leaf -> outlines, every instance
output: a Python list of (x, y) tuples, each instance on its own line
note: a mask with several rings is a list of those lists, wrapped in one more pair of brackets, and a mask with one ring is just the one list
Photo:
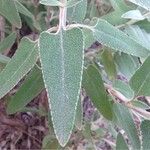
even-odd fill
[(42, 150), (48, 149), (46, 150), (50, 149), (57, 150), (59, 148), (59, 144), (57, 140), (57, 139), (54, 138), (53, 135), (49, 134), (45, 136), (42, 142)]
[(141, 124), (142, 139), (142, 149), (144, 150), (148, 150), (150, 147), (150, 141), (149, 143), (150, 135), (150, 121), (148, 120), (144, 120)]
[(61, 146), (65, 146), (69, 139), (74, 125), (76, 110), (77, 103), (78, 101), (81, 83), (81, 79), (83, 67), (83, 55), (84, 51), (83, 46), (83, 37), (82, 32), (79, 28), (75, 28), (70, 30), (64, 31), (61, 30), (58, 34), (49, 33), (44, 31), (40, 36), (40, 54), (44, 80), (47, 91), (51, 113), (55, 133), (58, 140)]
[(147, 106), (149, 105), (141, 101), (137, 100), (132, 100), (131, 102), (133, 106), (144, 109), (147, 110), (145, 109), (150, 109), (150, 106)]
[(131, 2), (135, 4), (144, 8), (149, 11), (150, 11), (150, 1), (148, 0), (128, 0)]
[(70, 0), (68, 1), (67, 2), (67, 7), (66, 5), (67, 8), (72, 7), (76, 5), (82, 1), (84, 0)]
[(138, 68), (140, 66), (139, 61), (137, 57), (134, 57), (130, 55), (124, 53), (118, 54), (120, 53), (116, 53), (114, 59), (115, 57), (115, 61), (118, 67), (118, 71), (120, 72), (129, 80), (133, 75)]
[(87, 7), (87, 0), (82, 0), (82, 1), (78, 3), (78, 4), (73, 7), (68, 8), (67, 13), (67, 18), (69, 21), (70, 22), (79, 22), (79, 23), (83, 21), (86, 15)]
[(0, 54), (0, 63), (6, 64), (7, 63), (10, 61), (10, 58), (4, 55)]
[(40, 0), (40, 3), (47, 6), (63, 6), (63, 5), (60, 1), (56, 0)]
[(95, 26), (93, 27), (92, 28), (95, 39), (102, 43), (102, 44), (111, 48), (115, 50), (119, 51), (132, 55), (140, 57), (148, 57), (146, 56), (150, 53), (149, 49), (146, 48), (141, 45), (132, 38), (128, 36), (123, 32), (113, 26), (104, 20), (100, 19), (99, 18)]
[(16, 39), (16, 33), (12, 32), (14, 33), (12, 33), (8, 36), (2, 41), (0, 43), (0, 52), (3, 52), (7, 49), (11, 48), (14, 43)]
[(124, 0), (110, 0), (111, 3), (114, 9), (114, 11), (107, 14), (101, 17), (101, 18), (106, 20), (110, 23), (114, 25), (117, 25), (122, 24), (127, 22), (129, 20), (121, 18), (122, 15), (126, 12), (130, 10), (131, 8), (128, 7), (128, 4), (127, 6)]
[[(81, 130), (83, 125), (83, 103), (80, 97), (77, 105), (76, 118), (75, 118), (75, 125), (77, 127), (78, 130)], [(80, 96), (81, 97), (81, 96)]]
[(111, 79), (112, 80), (116, 78), (117, 72), (116, 73), (116, 68), (114, 60), (114, 58), (111, 51), (107, 49), (104, 49), (103, 53), (101, 55), (102, 62), (104, 66), (104, 68), (110, 80)]
[(105, 90), (101, 76), (99, 72), (93, 65), (89, 65), (87, 69), (84, 70), (83, 77), (83, 82), (82, 80), (83, 87), (95, 106), (100, 112), (104, 117), (110, 120), (112, 119), (112, 110), (107, 94)]
[(23, 5), (18, 1), (15, 1), (15, 2), (18, 12), (20, 12), (20, 13), (25, 15), (26, 16), (27, 16), (33, 20), (34, 20), (34, 15)]
[(15, 3), (15, 1), (13, 0), (0, 0), (0, 14), (5, 17), (8, 21), (16, 27), (19, 28), (21, 28), (22, 24), (21, 25), (21, 20), (17, 9)]
[(137, 96), (142, 95), (146, 96), (150, 96), (150, 71), (149, 67), (150, 65), (150, 55), (145, 61), (141, 67), (136, 71), (132, 78), (131, 77), (130, 84), (131, 88), (135, 91), (135, 95)]
[(44, 84), (43, 82), (41, 70), (40, 70), (36, 67), (34, 67), (28, 75), (21, 87), (19, 89), (13, 97), (11, 97), (11, 101), (10, 99), (7, 105), (7, 112), (8, 114), (12, 114), (17, 112), (21, 110), (23, 108), (34, 98), (44, 89)]
[(15, 54), (0, 74), (0, 99), (8, 93), (20, 80), (21, 79), (22, 79), (24, 75), (26, 75), (35, 64), (37, 60), (38, 57), (37, 44), (26, 38), (23, 38), (16, 53)]
[(140, 149), (140, 141), (138, 136), (136, 127), (135, 126), (134, 122), (130, 113), (127, 107), (124, 106), (120, 104), (115, 103), (113, 109), (114, 107), (114, 113), (120, 126), (122, 127), (128, 136), (128, 137), (131, 142), (132, 148), (135, 149)]
[(136, 25), (132, 25), (128, 27), (125, 29), (125, 31), (126, 33), (133, 38), (141, 45), (144, 47), (145, 47), (150, 50), (150, 43), (149, 45), (150, 41), (150, 34), (146, 32), (146, 31), (141, 29)]
[(116, 146), (116, 150), (129, 150), (128, 146), (126, 142), (121, 133), (119, 133), (117, 137)]
[(83, 34), (84, 38), (84, 45), (85, 49), (88, 49), (95, 41), (94, 36), (93, 38), (93, 34), (91, 30), (87, 29), (83, 28), (85, 29), (82, 29)]
[(130, 100), (132, 100), (134, 96), (134, 92), (127, 83), (124, 82), (120, 80), (115, 80), (113, 83), (113, 87), (118, 91), (122, 93), (124, 96)]
[(145, 18), (141, 13), (139, 10), (131, 10), (125, 13), (121, 16), (123, 18), (137, 20), (144, 20)]

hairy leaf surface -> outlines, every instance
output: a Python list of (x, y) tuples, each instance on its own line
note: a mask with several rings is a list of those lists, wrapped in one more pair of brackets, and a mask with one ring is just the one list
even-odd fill
[(43, 76), (49, 99), (49, 103), (51, 110), (51, 114), (53, 122), (55, 133), (59, 142), (62, 146), (66, 145), (70, 137), (74, 124), (76, 112), (76, 107), (79, 97), (79, 93), (81, 84), (81, 80), (83, 67), (83, 37), (82, 32), (79, 28), (75, 28), (70, 30), (65, 31), (61, 30), (58, 34), (49, 33), (47, 32), (43, 32), (40, 37), (40, 54), (43, 73)]

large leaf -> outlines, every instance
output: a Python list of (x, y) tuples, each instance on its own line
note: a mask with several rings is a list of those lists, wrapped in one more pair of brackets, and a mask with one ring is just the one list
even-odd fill
[(133, 3), (146, 9), (150, 11), (150, 1), (148, 0), (128, 0)]
[(51, 110), (51, 114), (54, 128), (56, 136), (59, 142), (63, 146), (65, 146), (69, 139), (74, 125), (75, 116), (76, 112), (76, 106), (78, 101), (80, 88), (81, 84), (81, 80), (83, 67), (83, 51), (84, 53), (83, 44), (83, 37), (82, 32), (79, 28), (75, 28), (70, 30), (64, 31), (61, 30), (58, 34), (49, 33), (44, 31), (40, 36), (40, 54), (43, 73), (43, 76), (49, 99), (49, 103)]
[(68, 8), (67, 13), (67, 19), (71, 22), (82, 22), (84, 19), (86, 14), (87, 8), (87, 0), (83, 0), (81, 1), (76, 5), (73, 7)]
[(0, 14), (2, 15), (7, 19), (9, 19), (7, 20), (11, 22), (9, 23), (11, 23), (16, 27), (21, 28), (21, 20), (17, 9), (15, 5), (15, 0), (0, 0)]
[(25, 80), (23, 84), (17, 92), (11, 99), (8, 103), (7, 107), (7, 111), (10, 115), (11, 114), (15, 113), (19, 111), (23, 108), (34, 98), (44, 89), (44, 84), (43, 82), (41, 70), (37, 67), (35, 66), (29, 74)]
[(2, 41), (0, 43), (0, 52), (3, 52), (8, 49), (11, 48), (11, 47), (14, 43), (16, 39), (16, 33), (12, 32), (14, 33), (12, 33)]
[(6, 66), (0, 74), (0, 99), (8, 93), (20, 80), (21, 79), (22, 79), (24, 75), (26, 75), (29, 71), (35, 64), (37, 60), (38, 56), (37, 44), (34, 42), (33, 42), (26, 38), (23, 38), (21, 42), (17, 51), (13, 57)]
[(131, 142), (132, 147), (137, 150), (140, 149), (140, 141), (138, 135), (137, 130), (135, 126), (134, 122), (130, 113), (128, 109), (129, 108), (127, 108), (124, 106), (120, 104), (114, 104), (114, 112), (117, 119), (118, 124), (123, 128), (128, 136), (128, 137)]
[(83, 77), (83, 86), (87, 94), (90, 98), (95, 106), (100, 112), (105, 117), (110, 120), (112, 119), (112, 111), (110, 103), (105, 89), (103, 83), (103, 81), (99, 72), (96, 67), (93, 66), (93, 65), (89, 65), (91, 66), (88, 66), (88, 68), (84, 70)]
[(121, 51), (128, 54), (134, 55), (140, 57), (147, 57), (147, 56), (150, 52), (150, 50), (145, 47), (141, 45), (132, 38), (128, 36), (128, 35), (121, 31), (116, 28), (104, 20), (100, 19), (99, 18), (95, 26), (92, 28), (95, 39), (102, 43), (102, 44), (111, 48), (118, 51)]
[(116, 150), (129, 150), (129, 149), (125, 140), (121, 133), (119, 133), (117, 137), (116, 146)]
[(150, 121), (148, 120), (144, 120), (141, 124), (142, 139), (142, 149), (144, 150), (148, 150), (150, 147), (150, 141), (149, 143), (150, 135)]
[(133, 90), (135, 91), (135, 95), (137, 96), (139, 95), (150, 96), (150, 71), (149, 67), (150, 65), (150, 55), (145, 61), (142, 66), (138, 69), (131, 79), (130, 81), (130, 85)]

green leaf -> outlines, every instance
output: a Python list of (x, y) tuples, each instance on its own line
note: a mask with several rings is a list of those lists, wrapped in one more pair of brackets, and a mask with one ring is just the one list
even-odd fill
[(132, 100), (131, 102), (133, 106), (144, 109), (147, 110), (145, 109), (150, 109), (150, 106), (144, 102), (137, 100)]
[(6, 64), (7, 63), (10, 61), (10, 58), (4, 55), (0, 54), (0, 63)]
[(150, 50), (150, 43), (149, 45), (150, 41), (150, 34), (148, 33), (144, 30), (140, 29), (141, 28), (136, 25), (131, 25), (125, 29), (125, 32), (130, 36), (135, 39), (138, 43), (144, 47), (145, 47)]
[(18, 49), (17, 48), (17, 52), (15, 54), (0, 74), (0, 99), (8, 93), (20, 80), (21, 79), (22, 79), (24, 75), (26, 75), (35, 64), (37, 60), (38, 56), (37, 44), (26, 38), (25, 38), (23, 39), (22, 39)]
[(128, 0), (131, 2), (135, 4), (144, 8), (149, 11), (150, 11), (150, 1), (148, 0)]
[(134, 95), (134, 91), (132, 90), (128, 84), (120, 80), (115, 80), (113, 83), (113, 87), (118, 91), (122, 93), (124, 96), (130, 100), (133, 99)]
[(17, 9), (15, 4), (15, 0), (0, 0), (0, 14), (5, 17), (8, 21), (16, 27), (19, 28), (21, 28), (22, 24), (21, 25), (21, 20)]
[(147, 57), (147, 56), (150, 52), (149, 50), (141, 45), (132, 38), (130, 37), (126, 34), (113, 26), (104, 20), (98, 19), (98, 20), (95, 26), (92, 28), (95, 39), (102, 43), (102, 44), (111, 48), (115, 50), (119, 51), (136, 56), (141, 57)]
[(76, 5), (82, 1), (84, 0), (70, 0), (68, 1), (67, 2), (67, 7), (66, 5), (67, 8), (72, 7)]
[(12, 114), (17, 112), (21, 110), (23, 108), (34, 98), (44, 89), (44, 84), (43, 82), (41, 70), (36, 67), (34, 67), (28, 75), (24, 82), (20, 88), (17, 92), (12, 98), (11, 96), (11, 100), (8, 103), (7, 108), (7, 112), (8, 114)]
[(60, 1), (56, 0), (40, 0), (40, 3), (47, 6), (63, 6), (63, 5)]
[[(83, 125), (83, 103), (80, 97), (77, 105), (76, 118), (75, 118), (75, 125), (77, 127), (78, 130), (81, 130)], [(81, 96), (80, 96), (81, 97)]]
[(47, 90), (50, 108), (51, 108), (51, 114), (53, 122), (54, 130), (57, 138), (61, 146), (65, 146), (69, 139), (74, 125), (76, 110), (76, 106), (78, 101), (81, 83), (82, 72), (83, 68), (83, 55), (84, 51), (83, 46), (83, 37), (82, 32), (79, 28), (75, 28), (70, 30), (64, 31), (60, 30), (58, 34), (49, 33), (44, 31), (40, 36), (40, 54), (43, 73), (43, 77), (45, 82), (45, 86)]
[(93, 65), (89, 65), (87, 69), (84, 69), (83, 78), (83, 82), (82, 80), (83, 87), (95, 106), (100, 112), (104, 117), (110, 120), (112, 119), (112, 110), (107, 94), (103, 84), (103, 81), (99, 72)]
[(12, 32), (14, 33), (12, 33), (8, 36), (1, 42), (0, 43), (0, 52), (3, 52), (7, 49), (11, 48), (14, 43), (16, 39), (16, 33)]
[(125, 13), (121, 16), (123, 18), (137, 20), (144, 20), (145, 18), (141, 13), (139, 10), (131, 10)]
[(86, 15), (87, 7), (87, 0), (82, 0), (82, 1), (78, 3), (78, 4), (73, 7), (68, 8), (67, 13), (67, 19), (71, 22), (79, 22), (79, 23), (83, 21)]
[(115, 103), (113, 109), (114, 107), (114, 113), (117, 119), (118, 124), (122, 127), (128, 136), (128, 137), (131, 142), (132, 148), (134, 149), (138, 149), (136, 150), (140, 149), (140, 141), (138, 135), (137, 130), (136, 128), (130, 112), (129, 112), (128, 108), (120, 104)]
[(102, 62), (104, 66), (104, 68), (110, 80), (111, 79), (112, 80), (116, 78), (117, 73), (115, 64), (114, 59), (114, 58), (111, 51), (107, 49), (104, 49), (103, 53), (101, 55)]
[(84, 28), (83, 30), (82, 28), (84, 39), (84, 48), (87, 49), (95, 42), (95, 39), (94, 39), (92, 31), (88, 29)]
[(130, 85), (133, 90), (135, 91), (135, 95), (137, 96), (142, 95), (146, 96), (150, 96), (150, 71), (149, 67), (150, 65), (150, 55), (145, 61), (142, 66), (138, 69), (131, 79), (130, 81)]
[(119, 54), (121, 53), (116, 53), (114, 59), (115, 57), (115, 61), (118, 67), (118, 71), (120, 72), (129, 80), (133, 75), (138, 68), (140, 66), (139, 61), (137, 57), (134, 57), (130, 55), (123, 53)]
[(107, 14), (101, 17), (101, 18), (106, 20), (110, 23), (114, 25), (117, 25), (125, 23), (129, 20), (122, 18), (120, 17), (126, 12), (130, 10), (130, 8), (126, 4), (124, 0), (110, 0), (111, 3), (114, 9), (114, 11)]
[(150, 147), (150, 141), (149, 143), (150, 135), (150, 121), (148, 120), (144, 120), (141, 124), (142, 139), (142, 149), (144, 150), (148, 150)]
[(116, 146), (116, 150), (129, 150), (128, 146), (126, 142), (121, 133), (119, 133), (117, 137)]
[(23, 5), (18, 1), (15, 1), (15, 2), (17, 9), (20, 13), (25, 15), (26, 16), (27, 16), (33, 20), (34, 20), (34, 15)]

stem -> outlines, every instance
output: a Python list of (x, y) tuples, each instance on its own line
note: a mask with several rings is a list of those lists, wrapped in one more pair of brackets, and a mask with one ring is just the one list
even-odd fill
[[(60, 7), (59, 20), (59, 27), (57, 32), (58, 32), (63, 28), (65, 31), (66, 29), (66, 19), (67, 13), (67, 9), (68, 8), (64, 7)], [(61, 0), (61, 1), (64, 5), (65, 6), (65, 5), (67, 2), (67, 0)]]

